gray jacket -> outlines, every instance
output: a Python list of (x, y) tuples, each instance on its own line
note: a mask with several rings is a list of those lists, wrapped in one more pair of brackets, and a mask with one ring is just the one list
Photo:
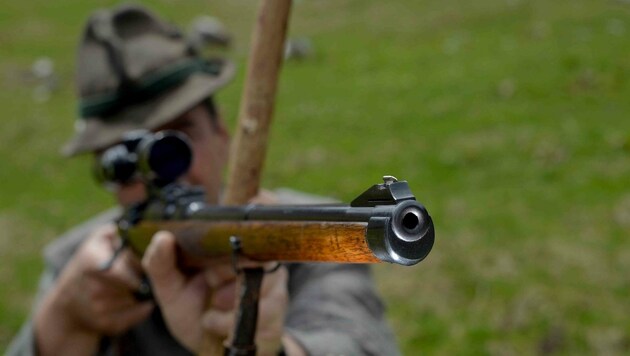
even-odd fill
[[(393, 335), (384, 318), (384, 308), (373, 286), (369, 266), (352, 264), (323, 264), (288, 264), (289, 276), (288, 286), (290, 301), (285, 323), (285, 331), (293, 336), (310, 355), (399, 355)], [(157, 307), (150, 317), (120, 336), (102, 340), (100, 355), (190, 355), (169, 333)], [(47, 247), (44, 252), (46, 268), (40, 280), (37, 302), (41, 299), (53, 284), (80, 244), (95, 227), (113, 221), (119, 214), (118, 209), (112, 209), (90, 220), (66, 233)], [(30, 319), (25, 324), (8, 349), (8, 355), (36, 355), (32, 323)], [(301, 200), (293, 196), (292, 203)]]

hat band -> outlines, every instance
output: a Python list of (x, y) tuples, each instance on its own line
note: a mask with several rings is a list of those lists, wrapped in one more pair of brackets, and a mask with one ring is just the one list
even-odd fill
[(150, 74), (136, 82), (120, 86), (115, 92), (102, 94), (86, 98), (82, 98), (79, 104), (79, 113), (81, 118), (86, 119), (92, 117), (105, 117), (113, 114), (124, 107), (140, 103), (153, 98), (166, 91), (184, 82), (192, 73), (201, 72), (215, 75), (219, 75), (222, 65), (222, 61), (218, 60), (205, 60), (196, 58), (184, 60)]

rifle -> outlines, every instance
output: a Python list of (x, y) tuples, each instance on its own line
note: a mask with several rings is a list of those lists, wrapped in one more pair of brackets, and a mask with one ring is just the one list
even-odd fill
[[(127, 209), (118, 223), (123, 248), (128, 247), (140, 255), (144, 253), (153, 235), (160, 230), (169, 230), (176, 236), (180, 252), (180, 262), (184, 268), (189, 268), (204, 260), (221, 257), (233, 257), (234, 268), (238, 270), (237, 259), (242, 256), (254, 261), (367, 263), (387, 262), (410, 266), (422, 261), (430, 252), (434, 242), (434, 229), (432, 219), (423, 205), (416, 201), (406, 181), (399, 181), (391, 176), (385, 176), (383, 183), (373, 185), (349, 204), (263, 206), (259, 205), (227, 206), (207, 205), (201, 188), (178, 184), (177, 179), (188, 170), (193, 155), (184, 134), (173, 131), (162, 131), (154, 134), (144, 131), (130, 133), (122, 143), (104, 152), (96, 166), (97, 177), (104, 182), (121, 183), (140, 178), (146, 183), (147, 200)], [(262, 276), (262, 270), (246, 271), (246, 277), (233, 344), (230, 350), (252, 350), (257, 311), (256, 293)]]

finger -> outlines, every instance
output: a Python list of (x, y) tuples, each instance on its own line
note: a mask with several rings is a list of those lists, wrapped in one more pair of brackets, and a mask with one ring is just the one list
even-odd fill
[(102, 226), (94, 230), (87, 239), (83, 242), (77, 255), (81, 261), (81, 264), (90, 270), (99, 270), (108, 261), (112, 258), (115, 248), (115, 242), (117, 239), (116, 229), (112, 224)]
[(138, 301), (129, 294), (123, 295), (109, 296), (105, 297), (105, 296), (93, 300), (92, 304), (93, 312), (96, 314), (108, 314), (112, 313), (125, 311), (136, 307), (142, 303)]
[(133, 263), (129, 253), (125, 253), (117, 258), (112, 266), (109, 270), (105, 271), (105, 275), (109, 276), (123, 283), (131, 290), (137, 290), (141, 283), (141, 273)]
[(265, 275), (262, 288), (266, 291), (261, 296), (259, 303), (259, 314), (257, 328), (256, 343), (261, 354), (265, 354), (270, 351), (274, 352), (279, 349), (284, 328), (284, 319), (288, 304), (288, 292), (286, 284), (288, 273), (284, 267), (273, 273)]
[(288, 304), (288, 294), (287, 285), (288, 273), (286, 268), (282, 267), (275, 272), (264, 276), (261, 288), (260, 301), (260, 319), (265, 321), (265, 316), (270, 316), (276, 313), (277, 310), (284, 310)]
[(115, 269), (115, 271), (113, 266), (112, 269), (105, 271), (98, 270), (92, 271), (86, 271), (85, 274), (88, 278), (92, 279), (93, 289), (97, 294), (104, 293), (120, 295), (121, 294), (129, 294), (135, 291), (139, 288), (141, 281), (141, 277), (137, 276), (135, 271), (128, 270), (121, 266)]
[[(274, 272), (278, 273), (278, 277), (263, 282), (263, 286), (268, 283), (266, 294), (261, 294), (261, 298), (259, 302), (259, 311), (258, 328), (260, 336), (264, 338), (268, 337), (272, 337), (277, 334), (280, 334), (284, 324), (284, 317), (288, 304), (288, 293), (286, 285), (286, 278), (287, 272), (285, 268)], [(265, 278), (269, 277), (266, 274)]]
[(110, 242), (113, 243), (118, 235), (117, 234), (117, 228), (116, 224), (112, 223), (109, 223), (102, 225), (95, 229), (94, 232), (95, 234), (107, 236), (108, 237)]
[(92, 234), (93, 240), (88, 247), (90, 253), (85, 257), (91, 260), (92, 268), (87, 269), (94, 275), (98, 275), (102, 274), (105, 279), (122, 283), (128, 288), (134, 290), (140, 285), (142, 269), (137, 259), (130, 250), (123, 250), (121, 254), (116, 257), (110, 267), (105, 270), (101, 269), (104, 264), (114, 258), (115, 250), (119, 248), (122, 243), (118, 235), (116, 226), (111, 224), (100, 227)]
[(124, 249), (119, 257), (119, 258), (125, 261), (125, 265), (126, 264), (140, 275), (143, 273), (143, 266), (142, 268), (141, 260), (137, 254), (129, 248)]
[(100, 250), (111, 251), (115, 250), (120, 244), (120, 240), (118, 234), (117, 228), (115, 224), (106, 224), (94, 230), (94, 231), (90, 237), (95, 238), (99, 245), (98, 247)]
[(276, 262), (269, 262), (265, 263), (264, 267), (266, 271), (270, 271), (276, 267), (278, 267), (274, 272), (265, 273), (262, 284), (261, 289), (261, 297), (273, 292), (277, 293), (286, 288), (288, 277), (288, 272), (286, 266), (282, 265), (278, 266)]
[[(211, 306), (220, 310), (227, 310), (234, 307), (236, 289), (236, 285), (241, 280), (236, 278), (236, 274), (231, 264), (222, 264), (206, 269), (204, 273), (208, 285), (213, 289), (212, 293)], [(276, 284), (276, 280), (281, 278), (282, 273), (276, 274), (277, 271), (265, 275), (261, 289), (261, 295), (267, 294), (271, 286)], [(275, 262), (265, 263), (256, 262), (248, 260), (243, 260), (243, 263), (249, 268), (261, 267), (266, 270), (270, 270), (277, 265)], [(286, 283), (286, 277), (282, 280)], [(287, 273), (285, 268), (284, 274)]]
[(178, 269), (176, 263), (176, 243), (174, 235), (165, 231), (161, 231), (156, 233), (146, 251), (142, 260), (142, 264), (153, 286), (156, 298), (162, 303), (168, 303), (174, 299), (185, 286), (186, 278)]
[(154, 303), (150, 302), (145, 302), (131, 308), (116, 312), (111, 314), (110, 325), (105, 326), (109, 331), (110, 333), (117, 334), (125, 331), (149, 317), (150, 314), (154, 307)]
[(202, 324), (205, 331), (212, 334), (216, 335), (222, 338), (227, 338), (233, 328), (234, 322), (234, 311), (222, 311), (214, 309), (211, 309), (204, 314), (202, 320)]
[(231, 263), (226, 263), (210, 266), (204, 269), (204, 274), (206, 282), (211, 289), (216, 289), (220, 288), (225, 285), (233, 282), (236, 278), (236, 273)]
[(216, 288), (220, 287), (224, 284), (230, 283), (237, 277), (237, 270), (249, 268), (262, 268), (266, 270), (271, 270), (278, 264), (275, 262), (261, 262), (253, 261), (245, 257), (239, 257), (235, 267), (231, 259), (214, 259), (209, 263), (204, 266), (207, 284), (212, 288)]
[(225, 284), (218, 288), (213, 291), (212, 290), (211, 307), (219, 310), (226, 311), (234, 308), (236, 297), (236, 280), (233, 280), (231, 283)]

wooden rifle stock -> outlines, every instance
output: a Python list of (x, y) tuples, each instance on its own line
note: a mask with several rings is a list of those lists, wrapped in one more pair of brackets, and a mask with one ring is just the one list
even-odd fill
[(381, 261), (371, 252), (366, 240), (367, 223), (355, 222), (327, 222), (235, 221), (214, 222), (210, 221), (181, 221), (146, 221), (141, 223), (129, 233), (130, 245), (136, 251), (142, 253), (149, 243), (151, 238), (157, 231), (164, 230), (173, 232), (178, 238), (183, 258), (189, 260), (187, 264), (203, 259), (229, 256), (233, 251), (229, 238), (237, 235), (242, 243), (240, 255), (254, 261), (313, 262), (373, 263)]

